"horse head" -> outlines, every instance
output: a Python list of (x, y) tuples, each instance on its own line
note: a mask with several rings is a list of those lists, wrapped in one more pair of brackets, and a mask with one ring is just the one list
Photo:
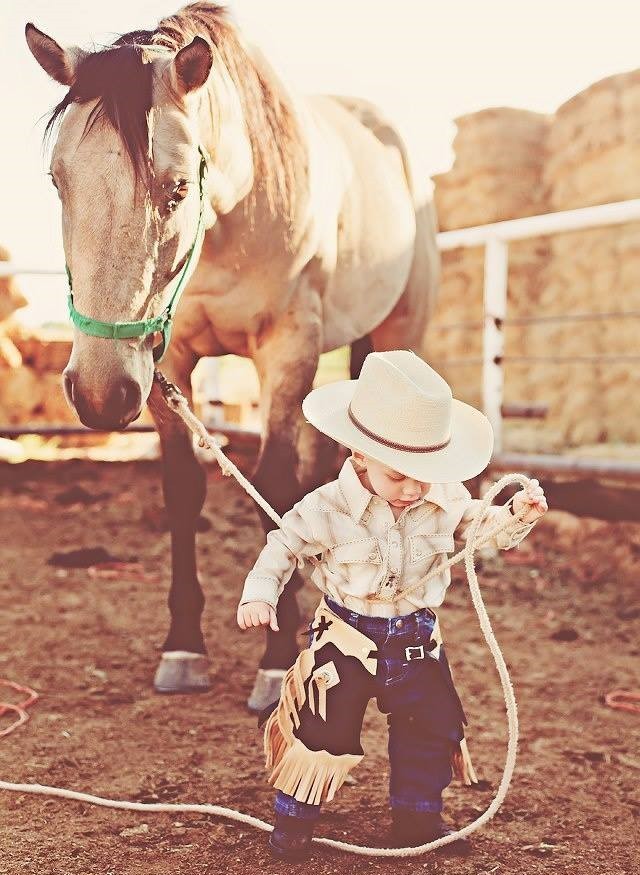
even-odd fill
[(30, 23), (25, 30), (28, 46), (43, 70), (69, 90), (53, 112), (46, 131), (58, 130), (51, 153), (50, 174), (61, 201), (64, 250), (71, 288), (70, 308), (75, 327), (72, 352), (63, 376), (66, 395), (82, 422), (91, 428), (120, 429), (138, 417), (152, 384), (157, 333), (172, 319), (176, 286), (185, 282), (188, 262), (197, 263), (204, 227), (212, 224), (216, 217), (204, 191), (202, 133), (200, 125), (202, 97), (213, 62), (213, 46), (199, 35), (176, 51), (164, 45), (146, 44), (149, 32), (130, 33), (105, 50), (94, 52), (62, 47)]

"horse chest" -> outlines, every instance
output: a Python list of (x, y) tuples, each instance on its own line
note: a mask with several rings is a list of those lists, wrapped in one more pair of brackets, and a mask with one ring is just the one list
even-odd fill
[(231, 275), (220, 269), (209, 270), (200, 281), (191, 284), (182, 302), (176, 321), (176, 332), (189, 340), (189, 344), (199, 356), (229, 353), (246, 356), (250, 354), (250, 338), (260, 334), (266, 324), (271, 323), (282, 305), (283, 289), (286, 285), (257, 273), (248, 274), (240, 270)]

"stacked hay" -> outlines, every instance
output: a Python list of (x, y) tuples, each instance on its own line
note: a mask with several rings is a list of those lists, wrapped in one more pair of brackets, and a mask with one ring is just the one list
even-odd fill
[[(546, 138), (550, 121), (548, 116), (522, 110), (496, 107), (456, 119), (457, 133), (454, 143), (455, 163), (450, 172), (436, 176), (435, 198), (441, 231), (501, 221), (546, 211), (542, 182)], [(482, 328), (440, 329), (446, 323), (483, 320), (484, 249), (458, 249), (444, 254), (441, 292), (435, 318), (426, 335), (422, 354), (449, 382), (456, 396), (478, 407), (482, 406), (480, 364), (444, 364), (441, 359), (481, 358), (482, 354)], [(540, 273), (548, 252), (547, 240), (532, 240), (511, 244), (508, 295), (508, 315), (519, 315), (537, 311), (541, 292)], [(505, 401), (519, 401), (531, 396), (530, 367), (514, 363), (505, 373)], [(507, 331), (505, 354), (525, 352), (528, 332), (521, 328), (512, 327)]]
[(66, 402), (62, 388), (61, 373), (68, 360), (71, 349), (71, 341), (68, 336), (42, 329), (31, 330), (15, 325), (9, 328), (5, 337), (12, 345), (17, 355), (12, 366), (3, 372), (0, 387), (0, 423), (10, 425), (63, 424), (77, 424), (77, 418)]
[[(0, 425), (24, 425), (42, 423), (72, 423), (77, 422), (63, 395), (60, 375), (69, 357), (71, 346), (69, 338), (42, 331), (31, 331), (20, 326), (13, 318), (15, 312), (28, 303), (13, 278), (0, 278)], [(9, 261), (9, 253), (0, 246), (0, 260)]]
[[(20, 291), (14, 278), (12, 277), (0, 277), (0, 325), (4, 325), (17, 310), (27, 305), (27, 301)], [(0, 246), (0, 261), (7, 262), (10, 260), (10, 254), (4, 247)]]
[[(563, 210), (640, 197), (640, 70), (603, 79), (561, 106), (557, 112), (549, 136), (545, 181), (548, 192), (549, 210)], [(546, 312), (595, 312), (640, 310), (640, 223), (553, 236), (551, 240), (551, 257), (545, 270), (541, 307)], [(640, 363), (582, 363), (541, 368), (538, 373), (551, 405), (549, 427), (560, 433), (568, 446), (599, 442), (638, 442), (640, 438), (640, 395), (637, 391)], [(596, 321), (559, 324), (540, 333), (545, 335), (544, 351), (572, 355), (639, 354), (639, 319)]]
[[(435, 178), (440, 227), (445, 230), (547, 212), (554, 212), (640, 197), (640, 70), (601, 80), (560, 107), (554, 117), (513, 110), (488, 110), (458, 119), (454, 169)], [(640, 439), (640, 394), (636, 390), (640, 369), (639, 363), (505, 363), (505, 402), (544, 403), (550, 408), (546, 420), (505, 420), (504, 441), (506, 449), (548, 452), (603, 442), (637, 443)], [(511, 244), (507, 317), (640, 310), (640, 222)], [(438, 358), (480, 357), (483, 341), (479, 330), (438, 331), (438, 323), (482, 318), (483, 256), (481, 249), (444, 253), (442, 294), (434, 323), (427, 333), (423, 352), (450, 382), (457, 396), (481, 406), (481, 366), (439, 366)], [(638, 318), (570, 322), (506, 328), (506, 354), (530, 354), (542, 356), (639, 355)]]

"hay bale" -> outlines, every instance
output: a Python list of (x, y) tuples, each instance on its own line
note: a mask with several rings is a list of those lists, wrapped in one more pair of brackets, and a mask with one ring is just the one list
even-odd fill
[[(600, 80), (558, 108), (548, 139), (548, 161), (545, 170), (545, 184), (553, 210), (569, 209), (640, 197), (640, 156), (637, 145), (640, 128), (636, 112), (640, 106), (640, 70)], [(551, 253), (544, 277), (544, 304), (555, 312), (591, 312), (640, 310), (640, 223), (554, 236), (551, 240)], [(640, 398), (635, 390), (639, 367), (621, 363), (583, 364), (564, 371), (565, 380), (555, 380), (550, 400), (552, 408), (551, 421), (562, 425), (569, 446), (585, 442), (640, 440)], [(615, 320), (559, 324), (548, 332), (548, 348), (567, 354), (584, 355), (638, 354), (638, 320)]]
[(11, 368), (19, 368), (22, 364), (22, 357), (19, 350), (8, 336), (0, 333), (0, 370)]
[[(14, 277), (0, 277), (0, 323), (8, 318), (17, 310), (27, 305), (28, 302), (20, 290)], [(10, 253), (4, 247), (0, 246), (0, 261), (6, 262), (10, 261)]]
[(69, 407), (64, 396), (60, 376), (52, 373), (41, 374), (26, 366), (20, 366), (4, 373), (3, 378), (0, 382), (0, 421), (13, 425), (42, 424), (46, 423), (77, 424), (77, 418)]
[[(450, 172), (434, 177), (440, 227), (445, 230), (530, 215), (640, 197), (640, 69), (597, 82), (559, 108), (553, 117), (515, 110), (491, 109), (457, 119), (454, 166)], [(640, 310), (640, 222), (511, 244), (507, 316)], [(625, 363), (592, 363), (515, 362), (505, 364), (504, 401), (545, 402), (550, 410), (544, 422), (504, 421), (505, 445), (514, 450), (547, 452), (587, 443), (640, 441), (640, 394), (635, 390), (639, 367)], [(482, 330), (438, 331), (438, 324), (482, 318), (483, 260), (482, 249), (444, 253), (442, 289), (436, 316), (426, 334), (423, 352), (428, 360), (481, 356)], [(505, 328), (506, 355), (528, 354), (568, 356), (638, 354), (637, 319), (572, 322)], [(459, 398), (481, 407), (481, 366), (439, 366)]]
[[(550, 120), (548, 116), (521, 110), (502, 108), (486, 110), (456, 119), (457, 133), (454, 141), (455, 163), (450, 172), (435, 177), (435, 197), (440, 229), (445, 230), (500, 221), (545, 212), (546, 206), (542, 182), (546, 141)], [(446, 323), (482, 320), (483, 309), (484, 250), (479, 248), (443, 252), (442, 284), (436, 315), (425, 336), (423, 354), (450, 383), (457, 397), (477, 407), (482, 407), (481, 386), (482, 369), (480, 364), (445, 364), (438, 360), (445, 358), (479, 358), (482, 354), (482, 328), (441, 330), (439, 326)], [(511, 245), (508, 293), (508, 315), (523, 315), (536, 309), (541, 292), (539, 277), (548, 253), (548, 243), (545, 239), (519, 242)], [(505, 401), (531, 400), (535, 388), (528, 368), (515, 364), (506, 370)], [(535, 341), (529, 334), (530, 329), (510, 326), (505, 335), (505, 353), (518, 354), (528, 350)]]
[(21, 326), (11, 333), (11, 339), (21, 354), (24, 363), (39, 373), (51, 372), (61, 374), (67, 364), (71, 354), (72, 342), (69, 332), (52, 329), (32, 329)]

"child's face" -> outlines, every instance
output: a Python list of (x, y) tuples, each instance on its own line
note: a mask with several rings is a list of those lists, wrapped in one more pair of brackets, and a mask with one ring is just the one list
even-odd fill
[(366, 473), (368, 482), (375, 493), (387, 501), (393, 506), (399, 508), (406, 507), (425, 495), (432, 484), (410, 478), (390, 468), (375, 460), (369, 458), (360, 453), (354, 452), (353, 456), (366, 467)]

